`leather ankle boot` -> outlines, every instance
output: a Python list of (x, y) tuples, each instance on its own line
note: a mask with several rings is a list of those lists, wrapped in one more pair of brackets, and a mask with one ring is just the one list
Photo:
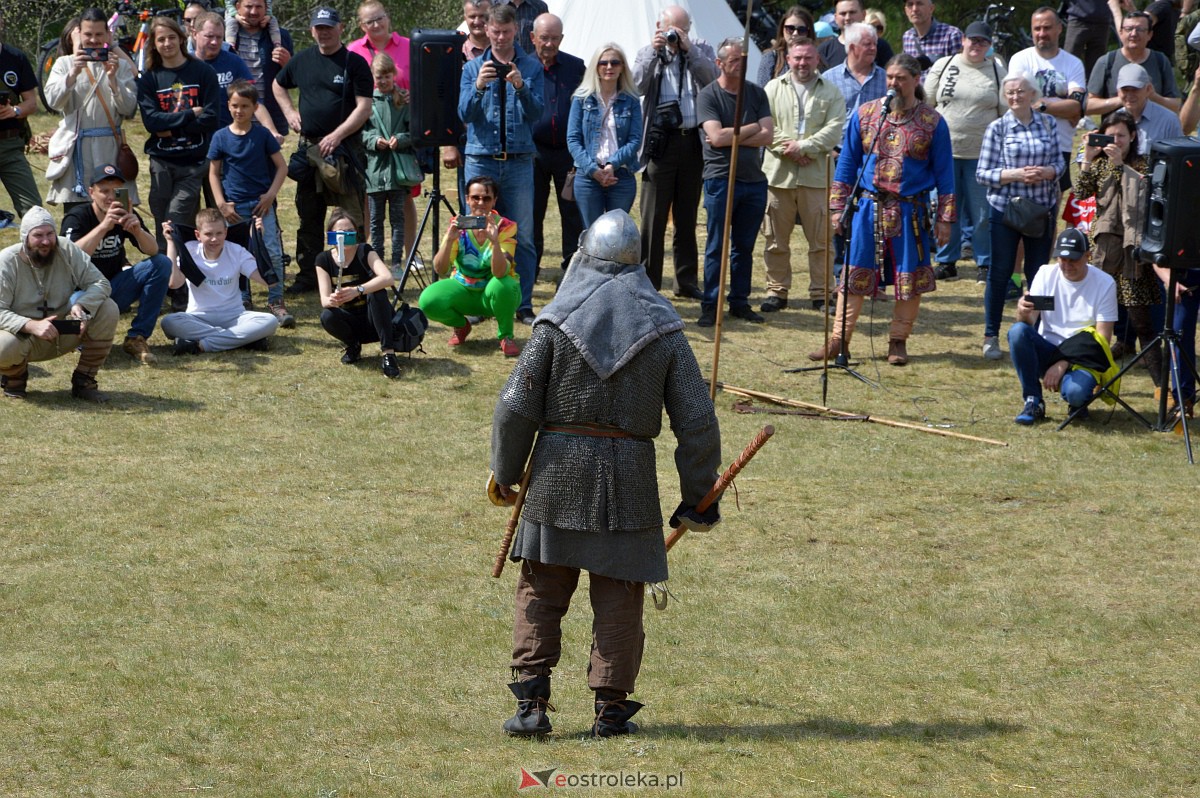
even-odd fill
[(531, 737), (549, 734), (553, 729), (546, 713), (556, 709), (549, 703), (550, 691), (550, 676), (538, 676), (529, 680), (510, 683), (508, 686), (517, 699), (517, 710), (513, 717), (507, 720), (503, 726), (505, 732), (513, 736)]
[(887, 360), (889, 365), (898, 366), (902, 366), (906, 365), (908, 361), (908, 357), (906, 349), (906, 341), (898, 339), (889, 339)]
[[(834, 360), (839, 355), (841, 348), (841, 339), (835, 336), (830, 338), (825, 346), (809, 353), (808, 358), (813, 361)], [(848, 347), (846, 354), (848, 359), (850, 356)]]
[(635, 701), (628, 700), (625, 693), (620, 692), (596, 690), (595, 709), (596, 717), (592, 732), (592, 737), (603, 738), (636, 733), (639, 727), (630, 720), (644, 705)]

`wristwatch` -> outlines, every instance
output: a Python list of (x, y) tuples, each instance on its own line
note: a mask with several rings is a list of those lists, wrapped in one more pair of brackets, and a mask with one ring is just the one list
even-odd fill
[(360, 285), (359, 284), (356, 288), (360, 296), (365, 294), (364, 286)]
[(1037, 109), (1040, 112), (1045, 113), (1047, 109), (1047, 106), (1045, 102), (1041, 102)]
[(21, 111), (20, 106), (13, 106), (14, 114), (14, 118), (21, 118)]

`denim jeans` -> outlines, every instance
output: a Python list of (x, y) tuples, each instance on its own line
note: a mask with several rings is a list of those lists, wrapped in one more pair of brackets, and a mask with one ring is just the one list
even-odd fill
[(1014, 270), (1018, 244), (1023, 241), (1025, 258), (1024, 269), (1026, 285), (1030, 284), (1038, 269), (1048, 262), (1055, 235), (1054, 224), (1048, 224), (1046, 233), (1040, 238), (1025, 237), (1003, 223), (1003, 213), (989, 206), (990, 214), (990, 234), (992, 263), (989, 269), (984, 301), (985, 309), (985, 337), (998, 337), (1008, 286)]
[[(735, 182), (730, 228), (729, 285), (727, 296), (730, 309), (748, 307), (754, 259), (754, 247), (766, 208), (768, 194), (767, 181), (757, 182)], [(707, 217), (707, 240), (705, 249), (702, 309), (716, 309), (720, 305), (719, 288), (722, 237), (728, 188), (727, 177), (704, 179), (704, 201)]]
[[(1055, 363), (1058, 358), (1056, 346), (1045, 339), (1029, 323), (1017, 322), (1007, 331), (1011, 359), (1018, 376), (1024, 398), (1035, 397), (1041, 401), (1043, 395), (1041, 378), (1049, 367)], [(1077, 407), (1086, 403), (1097, 387), (1096, 379), (1087, 371), (1077, 369), (1067, 371), (1063, 376), (1060, 387), (1062, 399), (1071, 407)]]
[[(1200, 311), (1200, 269), (1193, 269), (1177, 276), (1180, 284), (1194, 290), (1184, 293), (1182, 298), (1176, 303), (1172, 327), (1180, 333), (1179, 358), (1179, 372), (1182, 397), (1185, 402), (1195, 397), (1196, 385), (1190, 366), (1194, 368), (1196, 364), (1196, 338), (1197, 318)], [(1174, 375), (1171, 386), (1175, 387)]]
[[(990, 208), (986, 198), (986, 188), (977, 181), (975, 176), (978, 159), (967, 159), (953, 158), (955, 193), (958, 218), (953, 224), (948, 243), (937, 250), (935, 260), (940, 263), (953, 263), (962, 257), (962, 245), (967, 239), (971, 242), (977, 265), (981, 267), (990, 267), (991, 262), (990, 221)], [(970, 222), (966, 226), (972, 228), (969, 239), (964, 233), (963, 218)]]
[[(389, 262), (385, 253), (391, 251), (390, 263), (394, 266), (401, 266), (405, 262), (404, 219), (405, 200), (411, 192), (407, 187), (392, 190), (368, 193), (370, 224), (370, 242), (373, 249), (385, 263)], [(386, 249), (385, 219), (390, 223), (391, 245), (390, 250)]]
[(130, 326), (128, 337), (141, 336), (148, 339), (153, 333), (166, 294), (171, 273), (171, 261), (163, 254), (156, 254), (127, 269), (121, 271), (110, 280), (111, 290), (110, 297), (122, 313), (129, 310), (134, 302), (138, 302), (138, 310)]
[(593, 222), (607, 211), (619, 209), (629, 212), (632, 207), (636, 195), (637, 183), (635, 177), (623, 168), (617, 174), (619, 182), (606, 189), (591, 177), (577, 172), (574, 183), (576, 202), (582, 217), (584, 228), (590, 227)]
[(499, 194), (495, 208), (496, 212), (516, 223), (517, 227), (516, 259), (515, 268), (521, 285), (521, 301), (518, 310), (532, 309), (532, 293), (536, 277), (537, 257), (534, 241), (533, 204), (534, 197), (533, 178), (533, 154), (510, 154), (507, 160), (498, 160), (489, 156), (467, 155), (464, 173), (466, 182), (477, 176), (485, 175), (493, 178), (499, 186)]
[[(273, 206), (263, 218), (263, 229), (261, 233), (275, 275), (261, 274), (268, 284), (268, 304), (280, 304), (283, 300), (283, 256), (282, 241), (275, 209)], [(258, 204), (258, 200), (252, 199), (235, 203), (235, 211), (244, 219), (251, 219), (253, 208)], [(251, 300), (248, 280), (242, 290), (242, 297), (244, 302)]]

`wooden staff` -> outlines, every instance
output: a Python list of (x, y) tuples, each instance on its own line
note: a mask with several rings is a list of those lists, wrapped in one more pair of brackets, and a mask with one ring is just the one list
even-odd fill
[[(737, 395), (764, 400), (782, 405), (816, 410), (836, 416), (860, 418), (859, 414), (853, 414), (822, 406), (789, 399), (722, 383), (718, 383), (722, 390)], [(871, 415), (862, 420), (887, 426), (924, 432), (943, 436), (1006, 447), (1009, 446), (1006, 442), (958, 433), (946, 430), (897, 421)]]
[[(824, 290), (825, 297), (824, 318), (824, 341), (827, 350), (830, 336), (830, 326), (829, 303), (832, 299), (836, 308), (836, 296), (832, 296), (830, 292), (830, 278), (832, 270), (832, 254), (833, 250), (831, 218), (827, 215), (824, 227), (825, 239)], [(824, 357), (821, 379), (823, 404), (827, 400), (829, 357)], [(826, 158), (825, 193), (827, 198), (831, 192), (831, 186), (832, 178), (831, 173), (833, 157), (832, 153), (827, 153)], [(824, 209), (828, 215), (828, 208)]]
[(503, 571), (519, 521), (526, 495), (531, 473), (532, 457), (520, 481), (518, 492), (500, 547), (493, 564), (492, 574), (493, 578), (499, 578)]
[[(696, 506), (695, 510), (699, 513), (703, 513), (714, 502), (718, 500), (734, 479), (776, 431), (772, 425), (766, 425), (745, 448), (741, 453), (720, 476), (709, 491)], [(688, 530), (681, 522), (666, 539), (666, 548), (668, 552)]]

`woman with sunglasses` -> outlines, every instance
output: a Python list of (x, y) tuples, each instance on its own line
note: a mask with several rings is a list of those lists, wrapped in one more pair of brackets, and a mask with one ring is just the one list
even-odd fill
[(614, 43), (607, 43), (596, 50), (572, 99), (567, 134), (567, 144), (575, 166), (574, 194), (586, 228), (607, 211), (619, 209), (629, 212), (635, 199), (637, 186), (634, 174), (638, 164), (638, 152), (642, 138), (642, 118), (641, 107), (622, 49)]
[[(802, 6), (796, 5), (789, 8), (782, 17), (770, 50), (762, 54), (757, 75), (756, 83), (761, 87), (772, 79), (788, 70), (786, 53), (793, 40), (804, 38), (815, 39), (815, 24), (810, 12)], [(823, 64), (819, 67), (824, 68)]]

